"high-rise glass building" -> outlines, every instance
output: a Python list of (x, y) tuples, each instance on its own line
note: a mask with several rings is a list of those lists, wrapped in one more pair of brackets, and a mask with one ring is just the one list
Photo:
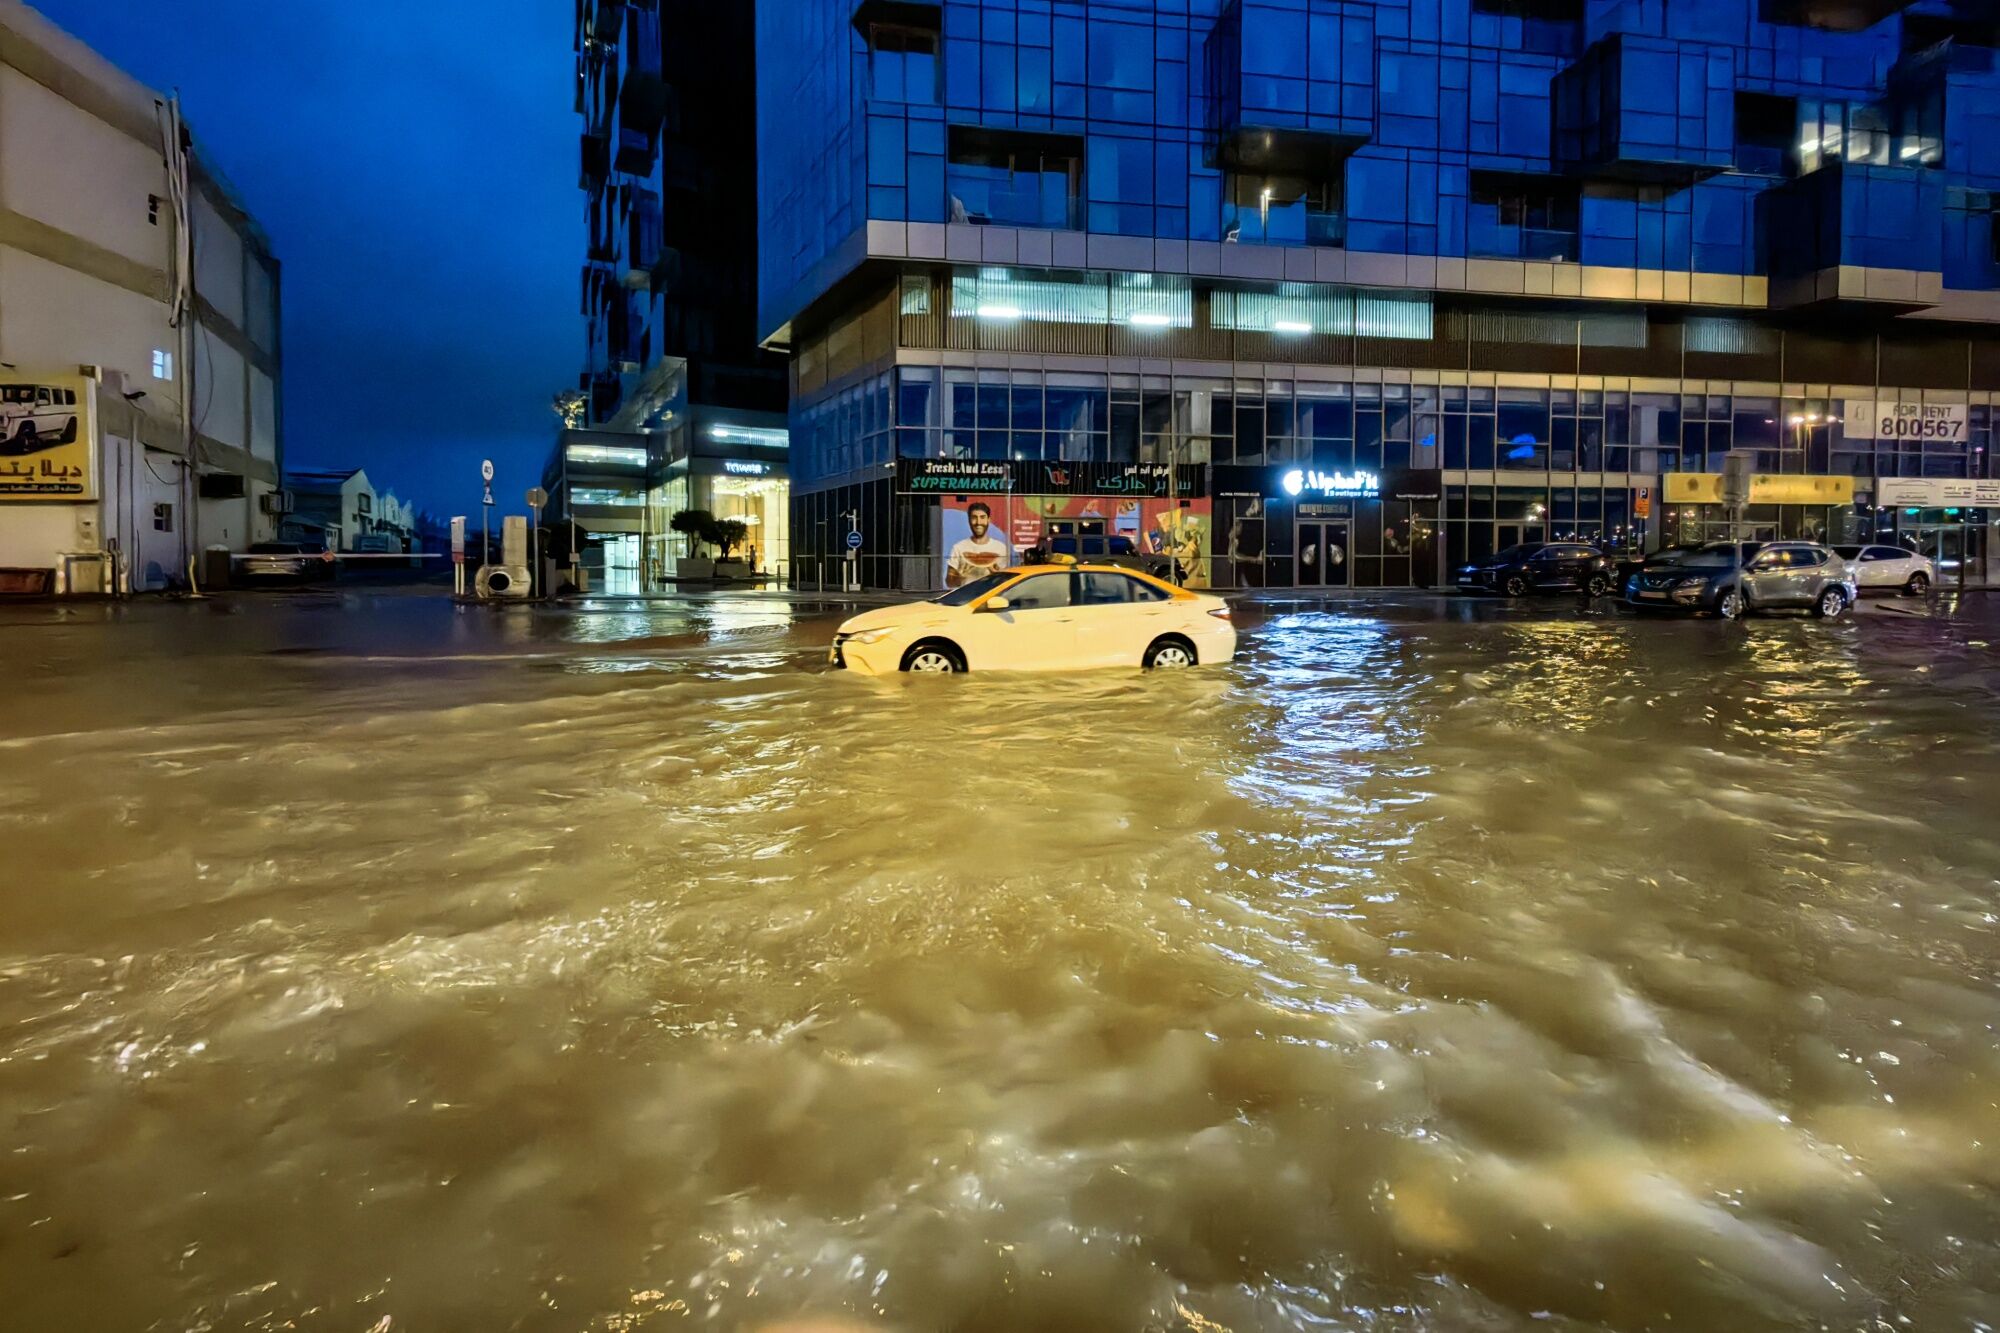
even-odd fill
[(575, 108), (581, 119), (583, 365), (566, 429), (544, 467), (552, 520), (597, 590), (641, 593), (681, 579), (690, 542), (669, 528), (674, 513), (697, 508), (743, 522), (751, 533), (739, 554), (756, 576), (779, 579), (789, 565), (785, 371), (782, 356), (760, 347), (755, 312), (756, 258), (754, 24), (752, 0), (575, 0)]
[(2000, 274), (1993, 214), (2000, 181), (2000, 30), (1982, 5), (1847, 0), (794, 0), (758, 12), (759, 334), (791, 355), (794, 577), (811, 584), (857, 540), (863, 581), (878, 586), (935, 586), (975, 528), (986, 545), (1156, 551), (1188, 581), (1219, 586), (1431, 586), (1457, 561), (1523, 540), (1583, 539), (1632, 550), (1722, 533), (1724, 455), (1743, 450), (1755, 463), (1745, 535), (1915, 545), (1980, 578), (2000, 491), (1989, 442), (2000, 369)]

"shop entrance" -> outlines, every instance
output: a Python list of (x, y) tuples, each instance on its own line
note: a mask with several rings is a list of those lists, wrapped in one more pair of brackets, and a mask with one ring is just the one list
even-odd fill
[(1347, 587), (1351, 577), (1349, 558), (1349, 521), (1301, 520), (1296, 526), (1296, 587)]

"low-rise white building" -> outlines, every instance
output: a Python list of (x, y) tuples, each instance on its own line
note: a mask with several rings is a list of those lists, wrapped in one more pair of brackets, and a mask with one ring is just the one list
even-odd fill
[(280, 270), (267, 239), (182, 128), (175, 104), (132, 79), (19, 0), (0, 0), (0, 367), (0, 571), (0, 588), (87, 592), (157, 588), (180, 580), (204, 548), (237, 550), (274, 536), (283, 507)]

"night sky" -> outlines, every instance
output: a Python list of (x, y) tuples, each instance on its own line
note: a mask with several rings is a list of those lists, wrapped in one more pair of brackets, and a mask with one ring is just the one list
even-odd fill
[(584, 234), (573, 101), (572, 5), (563, 0), (33, 0), (52, 19), (156, 91), (178, 88), (193, 132), (270, 236), (283, 270), (287, 466), (364, 466), (375, 483), (439, 513), (477, 512), (479, 458), (496, 461), (495, 502), (517, 512), (553, 441), (552, 395), (573, 384), (583, 357), (577, 286)]

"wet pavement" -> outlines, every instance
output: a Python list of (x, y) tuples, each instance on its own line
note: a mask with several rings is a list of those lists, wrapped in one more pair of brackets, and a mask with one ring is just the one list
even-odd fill
[(860, 680), (820, 666), (837, 603), (747, 595), (554, 609), (460, 607), (424, 594), (362, 589), (114, 606), (0, 608), (0, 1329), (632, 1330), (834, 1316), (892, 1329), (1981, 1328), (2000, 1320), (2000, 597), (1873, 603), (1849, 620), (1657, 621), (1559, 598), (1526, 606), (1413, 596), (1246, 606), (1239, 663), (1185, 674)]

